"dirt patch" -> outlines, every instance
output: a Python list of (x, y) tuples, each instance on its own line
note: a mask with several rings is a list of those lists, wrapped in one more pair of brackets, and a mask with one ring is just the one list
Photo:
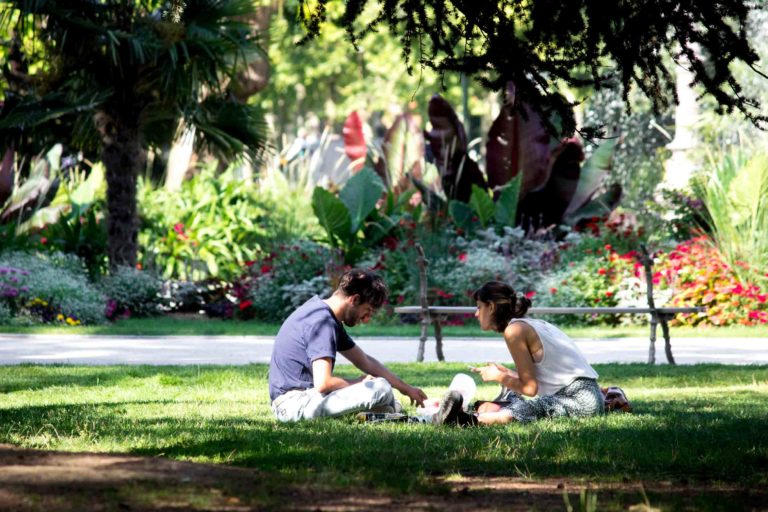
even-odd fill
[(53, 512), (57, 511), (172, 510), (248, 511), (253, 510), (334, 511), (379, 511), (404, 510), (420, 511), (565, 510), (567, 502), (577, 511), (589, 500), (598, 500), (598, 510), (651, 510), (658, 509), (699, 510), (703, 501), (711, 510), (768, 510), (768, 489), (762, 488), (748, 490), (736, 487), (665, 482), (641, 483), (632, 482), (618, 483), (579, 482), (566, 479), (531, 480), (505, 477), (436, 478), (435, 483), (444, 491), (440, 493), (396, 495), (372, 492), (367, 489), (345, 489), (342, 493), (305, 485), (286, 488), (264, 473), (253, 469), (175, 461), (163, 458), (126, 455), (40, 451), (0, 445), (0, 510)]

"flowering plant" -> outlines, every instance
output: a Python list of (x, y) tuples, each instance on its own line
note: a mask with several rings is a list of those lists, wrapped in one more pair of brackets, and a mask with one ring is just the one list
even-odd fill
[[(723, 258), (708, 238), (701, 236), (680, 244), (661, 258), (657, 278), (673, 290), (672, 304), (678, 306), (707, 306), (706, 313), (686, 315), (677, 315), (676, 322), (685, 325), (756, 325), (768, 323), (768, 291), (764, 285), (742, 282)], [(747, 265), (739, 261), (738, 265)]]
[(280, 321), (294, 308), (313, 296), (328, 294), (332, 288), (332, 277), (338, 273), (341, 257), (340, 252), (310, 241), (298, 241), (291, 244), (279, 245), (276, 250), (258, 259), (246, 262), (245, 272), (233, 285), (232, 290), (236, 306), (233, 313), (240, 318), (251, 318), (255, 317), (265, 320)]
[(81, 261), (75, 255), (64, 255), (57, 253), (47, 254), (5, 253), (0, 258), (0, 302), (4, 303), (4, 309), (11, 314), (6, 314), (9, 321), (17, 323), (64, 322), (70, 325), (99, 323), (104, 321), (103, 311), (105, 299), (98, 289), (88, 280)]

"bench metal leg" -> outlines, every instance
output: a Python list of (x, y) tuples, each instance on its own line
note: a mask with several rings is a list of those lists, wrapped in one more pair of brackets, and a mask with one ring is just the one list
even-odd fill
[(421, 330), (419, 343), (417, 355), (417, 362), (422, 362), (424, 359), (425, 344), (428, 336), (429, 318), (424, 316), (421, 321)]
[(650, 325), (650, 344), (649, 349), (648, 364), (655, 364), (655, 352), (656, 332), (658, 323), (656, 319), (652, 317)]
[(669, 327), (666, 319), (662, 319), (661, 322), (662, 331), (665, 342), (665, 350), (667, 361), (670, 365), (675, 365), (676, 363), (672, 354)]
[(438, 361), (442, 362), (445, 361), (443, 350), (442, 337), (441, 320), (438, 316), (433, 319), (433, 324), (436, 346), (436, 354)]

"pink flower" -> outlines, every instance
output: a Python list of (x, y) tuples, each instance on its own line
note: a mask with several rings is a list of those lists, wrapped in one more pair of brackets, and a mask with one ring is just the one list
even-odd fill
[(460, 262), (464, 262), (467, 260), (467, 256), (466, 253), (462, 253), (458, 255), (458, 259)]
[(526, 293), (525, 292), (525, 297), (529, 299), (532, 299), (536, 294), (536, 292), (534, 291), (530, 291)]

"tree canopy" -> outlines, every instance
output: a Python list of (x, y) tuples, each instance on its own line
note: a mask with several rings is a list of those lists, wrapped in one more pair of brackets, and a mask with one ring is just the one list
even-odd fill
[(145, 169), (147, 149), (172, 142), (182, 121), (196, 129), (196, 144), (220, 156), (260, 158), (266, 143), (266, 127), (260, 108), (238, 102), (230, 86), (244, 67), (264, 54), (247, 21), (257, 8), (251, 0), (189, 0), (167, 3), (160, 0), (59, 1), (49, 0), (15, 0), (0, 2), (0, 31), (11, 35), (11, 53), (2, 70), (8, 85), (0, 109), (0, 149), (10, 148), (24, 155), (39, 144), (62, 141), (85, 152), (98, 153), (106, 169), (108, 250), (111, 267), (136, 264), (138, 222), (136, 200), (137, 177)]
[[(552, 111), (561, 122), (560, 131), (568, 135), (576, 129), (572, 108), (574, 103), (560, 94), (563, 86), (575, 89), (590, 85), (598, 89), (621, 84), (625, 103), (629, 105), (629, 92), (636, 87), (649, 98), (655, 111), (662, 111), (676, 101), (674, 66), (687, 66), (693, 73), (695, 86), (716, 100), (721, 112), (739, 111), (754, 124), (764, 128), (768, 121), (757, 100), (744, 94), (730, 67), (732, 62), (741, 61), (764, 79), (768, 78), (759, 68), (759, 58), (747, 39), (746, 24), (749, 11), (762, 7), (747, 0), (715, 0), (711, 2), (656, 0), (647, 1), (625, 0), (606, 2), (599, 0), (574, 0), (566, 2), (551, 0), (347, 0), (343, 15), (329, 21), (329, 6), (334, 0), (303, 0), (303, 11), (308, 40), (318, 35), (322, 22), (331, 21), (345, 28), (352, 45), (367, 33), (384, 26), (399, 37), (409, 71), (414, 65), (428, 67), (440, 72), (461, 72), (470, 74), (490, 89), (502, 90), (509, 80), (516, 85), (515, 104), (526, 103), (543, 112)], [(371, 9), (377, 10), (371, 21), (364, 20), (362, 14)]]

